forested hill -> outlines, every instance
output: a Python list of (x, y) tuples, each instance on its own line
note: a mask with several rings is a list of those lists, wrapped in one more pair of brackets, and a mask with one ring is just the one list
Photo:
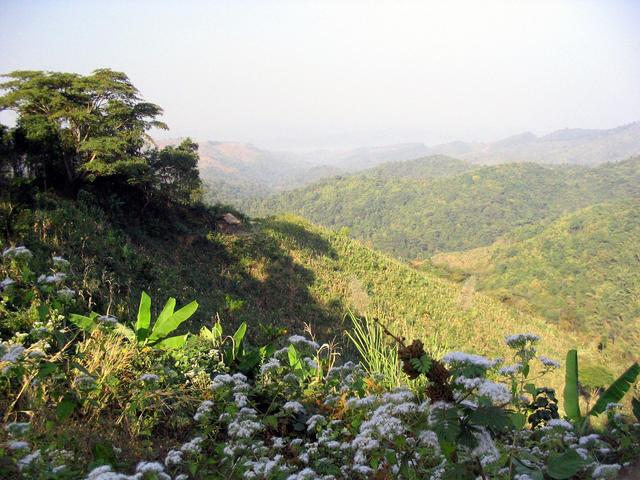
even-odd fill
[[(426, 167), (419, 161), (390, 164), (366, 173), (326, 180), (304, 188), (272, 196), (262, 201), (247, 202), (242, 205), (253, 213), (288, 212), (302, 215), (314, 221), (333, 228), (347, 227), (353, 236), (377, 248), (401, 258), (426, 258), (437, 252), (464, 250), (489, 244), (516, 228), (528, 227), (536, 229), (565, 213), (602, 201), (640, 196), (640, 156), (623, 162), (603, 165), (592, 169), (572, 166), (547, 166), (532, 164), (510, 164), (478, 168), (449, 176), (435, 178), (420, 174)], [(454, 167), (466, 169), (464, 163)]]
[(519, 241), (505, 242), (464, 252), (436, 255), (433, 260), (434, 264), (477, 277), (477, 289), (485, 291), (527, 310), (534, 310), (553, 322), (571, 330), (589, 331), (605, 345), (613, 342), (626, 344), (625, 350), (631, 355), (640, 340), (640, 239), (640, 200), (636, 200), (596, 205), (562, 217), (531, 238)]

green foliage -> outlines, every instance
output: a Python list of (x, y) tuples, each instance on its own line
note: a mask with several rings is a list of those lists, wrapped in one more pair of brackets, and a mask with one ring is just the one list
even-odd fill
[(443, 264), (476, 277), (478, 290), (486, 292), (520, 308), (536, 312), (567, 330), (579, 332), (588, 341), (598, 344), (601, 350), (633, 361), (633, 348), (640, 340), (640, 303), (636, 300), (640, 294), (640, 258), (637, 254), (640, 248), (640, 205), (637, 200), (595, 205), (561, 217), (548, 225), (538, 233), (528, 238), (519, 235), (508, 241), (501, 241), (485, 249), (437, 256), (438, 264)]
[(107, 69), (100, 69), (87, 76), (70, 73), (31, 71), (16, 71), (5, 76), (10, 80), (0, 84), (5, 93), (0, 99), (0, 110), (11, 109), (17, 113), (19, 136), (40, 144), (44, 141), (45, 162), (55, 162), (54, 151), (60, 159), (67, 182), (72, 182), (80, 178), (119, 175), (136, 180), (143, 176), (148, 163), (141, 153), (146, 141), (146, 131), (152, 127), (167, 128), (155, 118), (163, 112), (158, 106), (140, 100), (139, 93), (125, 74)]
[(372, 319), (366, 316), (361, 319), (356, 318), (351, 311), (348, 315), (354, 329), (346, 332), (347, 336), (356, 348), (363, 364), (369, 374), (380, 381), (383, 385), (388, 386), (398, 385), (407, 381), (406, 375), (402, 373), (401, 365), (397, 353), (397, 345), (390, 344), (386, 335), (381, 326)]
[[(534, 228), (534, 232), (562, 214), (599, 202), (636, 195), (640, 179), (640, 159), (590, 169), (577, 167), (554, 167), (529, 164), (509, 164), (490, 167), (478, 167), (468, 172), (463, 164), (460, 173), (454, 174), (460, 162), (452, 159), (441, 164), (451, 175), (435, 176), (426, 160), (396, 164), (355, 175), (325, 180), (301, 189), (278, 194), (261, 201), (238, 203), (252, 214), (271, 214), (277, 212), (295, 213), (332, 228), (348, 227), (353, 236), (397, 257), (411, 259), (427, 257), (437, 252), (464, 250), (489, 244), (519, 227)], [(394, 171), (404, 172), (395, 176)]]
[(578, 364), (577, 350), (573, 349), (567, 352), (565, 367), (564, 405), (564, 409), (567, 417), (576, 422), (580, 420), (581, 416), (579, 403)]
[(640, 364), (635, 363), (630, 367), (621, 375), (604, 391), (590, 411), (588, 415), (597, 415), (605, 412), (608, 405), (619, 403), (635, 383), (640, 373)]

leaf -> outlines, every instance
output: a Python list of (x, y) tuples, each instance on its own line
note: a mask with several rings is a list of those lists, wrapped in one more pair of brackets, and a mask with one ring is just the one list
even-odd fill
[(144, 341), (148, 337), (151, 319), (151, 299), (147, 293), (142, 291), (135, 327), (136, 338), (139, 342)]
[(185, 334), (183, 335), (175, 336), (163, 339), (155, 344), (154, 346), (163, 350), (172, 350), (180, 348), (186, 343), (187, 338), (189, 334)]
[[(163, 317), (161, 313), (153, 328), (153, 330), (149, 338), (150, 342), (154, 342), (165, 337), (170, 333), (179, 327), (182, 323), (188, 319), (194, 314), (198, 307), (197, 301), (193, 301), (186, 305), (167, 318)], [(175, 299), (169, 299), (174, 301), (171, 307), (172, 312), (175, 304)]]
[(55, 409), (55, 413), (58, 420), (63, 421), (67, 419), (71, 415), (75, 409), (76, 405), (75, 399), (68, 393), (58, 404)]
[(300, 363), (298, 352), (293, 344), (291, 344), (288, 348), (288, 358), (290, 366), (296, 369), (301, 369), (302, 367)]
[(257, 366), (260, 362), (262, 357), (259, 348), (251, 351), (247, 354), (242, 357), (238, 366), (239, 370), (243, 373), (247, 374)]
[(55, 363), (47, 362), (43, 362), (39, 368), (38, 372), (37, 377), (41, 379), (45, 378), (55, 372), (58, 368), (58, 367)]
[(633, 413), (639, 423), (640, 421), (640, 400), (637, 398), (633, 398), (632, 401), (632, 407)]
[(562, 454), (550, 454), (547, 461), (547, 474), (552, 478), (556, 480), (561, 480), (571, 478), (588, 463), (573, 449), (569, 449)]
[(518, 430), (522, 430), (526, 424), (526, 415), (525, 415), (521, 413), (512, 413), (510, 416), (511, 422), (515, 429)]
[(199, 336), (205, 340), (213, 341), (215, 337), (214, 336), (213, 332), (205, 326), (204, 326), (200, 329)]
[(69, 314), (69, 320), (75, 325), (79, 328), (86, 331), (90, 331), (94, 329), (96, 325), (94, 318), (96, 317), (89, 317), (77, 314)]
[(619, 377), (615, 380), (599, 398), (589, 413), (589, 415), (597, 415), (603, 413), (609, 403), (619, 403), (636, 381), (637, 378), (640, 373), (640, 366), (638, 363), (634, 363)]
[(577, 423), (581, 418), (579, 403), (578, 374), (578, 363), (577, 350), (573, 349), (567, 352), (565, 367), (564, 405), (565, 413), (567, 417)]
[(238, 355), (244, 338), (247, 330), (247, 326), (246, 322), (243, 322), (234, 334), (232, 338), (233, 338), (234, 357)]
[(505, 431), (511, 427), (512, 423), (505, 410), (496, 406), (480, 406), (469, 416), (469, 420), (474, 424), (486, 427), (496, 432)]
[(173, 315), (176, 303), (176, 298), (170, 297), (165, 304), (160, 314), (157, 318), (154, 324), (152, 332), (149, 338), (149, 340), (153, 341), (158, 339), (161, 337), (154, 337), (157, 328), (158, 328), (163, 324)]

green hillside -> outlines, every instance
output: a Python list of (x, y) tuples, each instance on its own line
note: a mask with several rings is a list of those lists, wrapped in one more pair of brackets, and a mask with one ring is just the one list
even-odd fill
[[(195, 209), (149, 211), (143, 224), (134, 224), (125, 212), (107, 213), (88, 192), (78, 202), (42, 196), (36, 205), (3, 204), (2, 219), (11, 234), (3, 239), (3, 245), (24, 244), (29, 246), (43, 265), (52, 254), (62, 255), (73, 264), (73, 288), (97, 311), (107, 312), (119, 318), (131, 318), (142, 289), (158, 300), (174, 295), (180, 305), (196, 298), (201, 305), (189, 328), (194, 332), (203, 324), (211, 324), (216, 314), (230, 327), (246, 320), (256, 335), (266, 338), (281, 326), (300, 333), (308, 323), (322, 339), (336, 338), (343, 343), (344, 316), (349, 308), (361, 314), (375, 315), (407, 338), (417, 337), (440, 351), (448, 348), (502, 355), (507, 351), (502, 340), (506, 334), (525, 330), (537, 332), (545, 338), (544, 346), (550, 355), (560, 357), (570, 347), (580, 343), (585, 357), (598, 358), (593, 342), (576, 340), (565, 333), (560, 334), (539, 318), (519, 313), (486, 296), (467, 291), (459, 285), (427, 273), (421, 273), (382, 254), (373, 251), (343, 234), (312, 225), (296, 217), (276, 217), (245, 223), (240, 232), (231, 235), (216, 233), (211, 212)], [(4, 317), (1, 328), (5, 333), (16, 328), (11, 317)]]
[[(436, 178), (421, 174), (425, 169), (421, 162), (391, 164), (374, 172), (323, 181), (305, 188), (273, 196), (261, 201), (243, 203), (252, 213), (281, 212), (295, 213), (332, 228), (348, 227), (353, 236), (376, 248), (401, 258), (424, 258), (438, 252), (463, 250), (488, 245), (516, 228), (539, 227), (541, 221), (547, 222), (563, 214), (597, 202), (640, 195), (640, 157), (592, 169), (565, 166), (555, 167), (530, 164), (511, 164), (481, 168), (451, 176)], [(465, 166), (458, 163), (456, 169)]]
[(640, 340), (640, 216), (640, 202), (636, 200), (616, 203), (596, 205), (562, 217), (531, 238), (520, 241), (506, 241), (494, 245), (465, 252), (438, 255), (433, 258), (434, 264), (475, 275), (478, 279), (477, 288), (523, 308), (539, 313), (553, 322), (575, 331), (588, 331), (601, 341), (604, 347), (613, 346), (633, 357), (635, 346)]

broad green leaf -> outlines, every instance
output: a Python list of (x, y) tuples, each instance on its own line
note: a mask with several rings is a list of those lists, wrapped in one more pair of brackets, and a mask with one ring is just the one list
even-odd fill
[(238, 367), (240, 371), (244, 373), (248, 373), (252, 370), (260, 363), (261, 358), (260, 349), (256, 349), (251, 351), (247, 354), (242, 356), (239, 363)]
[(547, 461), (547, 474), (552, 478), (556, 480), (562, 480), (571, 478), (583, 468), (587, 463), (574, 449), (568, 449), (567, 451), (561, 454), (550, 454)]
[(70, 314), (69, 319), (72, 323), (81, 329), (86, 331), (90, 331), (95, 328), (96, 324), (94, 320), (95, 316), (89, 317), (77, 314)]
[(240, 351), (241, 346), (247, 330), (247, 326), (246, 322), (243, 322), (234, 334), (232, 338), (233, 340), (234, 356), (237, 356)]
[(639, 423), (640, 421), (640, 400), (637, 398), (633, 398), (632, 401), (632, 407), (633, 413)]
[(200, 329), (199, 336), (205, 340), (212, 341), (215, 339), (213, 332), (205, 326), (204, 326)]
[(176, 303), (176, 298), (170, 297), (165, 304), (160, 314), (157, 318), (154, 324), (153, 329), (148, 339), (151, 341), (159, 340), (160, 336), (156, 336), (155, 334), (158, 328), (163, 324), (167, 322), (169, 318), (173, 315)]
[(165, 350), (172, 350), (181, 348), (186, 342), (188, 334), (180, 335), (167, 338), (160, 341), (153, 346)]
[(525, 414), (519, 413), (515, 412), (517, 413), (512, 413), (510, 416), (511, 422), (515, 429), (518, 430), (522, 430), (526, 424), (526, 420), (527, 418)]
[(564, 405), (565, 414), (572, 420), (576, 422), (580, 420), (581, 416), (579, 404), (578, 373), (578, 359), (576, 350), (572, 349), (567, 352), (565, 367)]
[(300, 362), (298, 353), (294, 345), (292, 343), (288, 348), (288, 358), (290, 366), (296, 369), (298, 369), (302, 368)]
[(75, 409), (76, 405), (75, 400), (72, 395), (68, 394), (56, 405), (55, 412), (57, 418), (61, 421), (63, 421), (69, 417)]
[[(191, 317), (194, 314), (198, 307), (198, 302), (193, 301), (180, 309), (167, 318), (160, 318), (162, 314), (158, 318), (154, 326), (149, 340), (153, 342), (163, 338), (176, 329), (185, 321)], [(169, 299), (173, 301), (172, 311), (175, 304), (175, 299)]]
[(147, 293), (143, 291), (141, 296), (135, 329), (136, 337), (139, 342), (144, 341), (148, 337), (149, 333), (151, 318), (151, 299)]
[(634, 363), (619, 377), (615, 380), (599, 398), (589, 413), (589, 415), (597, 415), (603, 413), (609, 403), (619, 403), (636, 381), (638, 376), (640, 373), (640, 366), (638, 363)]
[(511, 422), (507, 413), (504, 409), (494, 406), (480, 406), (470, 414), (469, 419), (473, 424), (487, 427), (495, 432), (506, 431), (511, 427)]

